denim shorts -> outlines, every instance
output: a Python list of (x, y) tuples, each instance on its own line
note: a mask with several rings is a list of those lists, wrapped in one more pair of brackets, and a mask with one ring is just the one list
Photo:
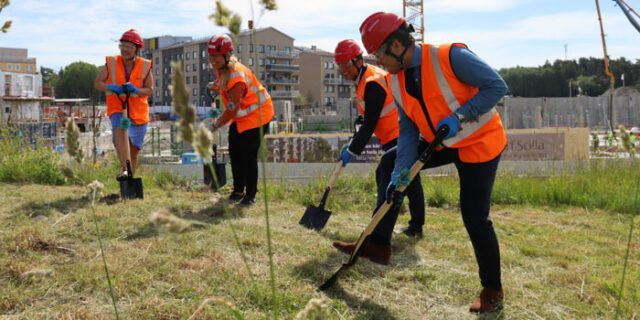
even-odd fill
[[(132, 122), (128, 130), (129, 137), (130, 141), (133, 145), (139, 149), (142, 149), (145, 135), (148, 128), (148, 124), (138, 125)], [(112, 140), (115, 144), (115, 130), (119, 125), (122, 118), (122, 113), (118, 112), (119, 113), (113, 113), (110, 117), (112, 128), (113, 133), (112, 136)]]

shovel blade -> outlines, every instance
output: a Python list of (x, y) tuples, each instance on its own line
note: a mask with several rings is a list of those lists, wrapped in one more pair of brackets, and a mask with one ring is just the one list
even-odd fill
[(120, 181), (120, 187), (121, 199), (143, 199), (143, 187), (141, 178), (134, 178), (132, 179), (127, 179), (123, 181)]
[(319, 231), (325, 226), (331, 214), (331, 211), (325, 210), (323, 208), (319, 208), (312, 205), (310, 205), (307, 209), (299, 222), (299, 224), (307, 228), (312, 229)]

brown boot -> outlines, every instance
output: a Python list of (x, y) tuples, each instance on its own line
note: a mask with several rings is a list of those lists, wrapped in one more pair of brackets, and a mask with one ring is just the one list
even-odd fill
[(483, 288), (481, 293), (471, 305), (469, 309), (470, 312), (476, 313), (493, 312), (502, 309), (504, 296), (503, 289), (497, 290), (489, 288)]
[[(391, 245), (377, 245), (365, 240), (365, 242), (363, 243), (359, 253), (359, 257), (363, 257), (368, 258), (372, 261), (384, 265), (388, 265), (391, 254)], [(347, 254), (351, 255), (355, 248), (356, 242), (348, 243), (340, 241), (334, 241), (333, 246), (339, 250)]]

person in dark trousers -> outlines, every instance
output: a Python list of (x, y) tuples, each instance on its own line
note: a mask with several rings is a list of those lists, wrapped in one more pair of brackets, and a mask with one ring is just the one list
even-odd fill
[[(368, 53), (375, 55), (376, 62), (386, 68), (392, 94), (398, 107), (400, 131), (397, 147), (398, 154), (391, 180), (386, 193), (387, 201), (402, 202), (402, 194), (395, 192), (395, 188), (401, 186), (404, 174), (415, 162), (420, 152), (434, 139), (436, 130), (446, 125), (449, 132), (431, 159), (423, 167), (430, 168), (452, 163), (456, 166), (460, 185), (460, 205), (463, 221), (472, 243), (478, 265), (482, 291), (468, 309), (472, 312), (490, 312), (502, 308), (504, 293), (501, 280), (499, 243), (489, 214), (491, 194), (501, 154), (507, 143), (506, 135), (500, 118), (494, 106), (507, 93), (507, 87), (501, 76), (462, 44), (457, 43), (440, 45), (416, 44), (411, 35), (413, 28), (400, 16), (386, 12), (377, 12), (365, 19), (360, 28), (363, 43)], [(393, 214), (385, 217), (373, 233), (382, 236), (388, 235), (397, 215)], [(421, 134), (427, 142), (418, 147)]]
[(267, 130), (268, 126), (274, 115), (274, 110), (271, 98), (264, 87), (260, 83), (250, 69), (243, 65), (232, 55), (233, 47), (231, 38), (225, 34), (213, 35), (208, 43), (209, 60), (213, 70), (217, 72), (217, 79), (215, 84), (208, 86), (212, 90), (219, 90), (226, 108), (222, 115), (214, 121), (214, 127), (219, 128), (231, 122), (228, 135), (229, 153), (233, 178), (233, 191), (228, 198), (233, 201), (239, 201), (243, 205), (253, 205), (257, 191), (258, 173), (257, 155), (263, 136)]
[[(350, 142), (342, 152), (338, 160), (342, 160), (345, 167), (351, 160), (352, 156), (360, 155), (374, 132), (380, 141), (384, 153), (376, 170), (377, 197), (376, 210), (384, 203), (386, 187), (390, 181), (396, 158), (396, 146), (399, 130), (397, 109), (385, 78), (387, 73), (378, 67), (364, 63), (362, 55), (363, 51), (354, 40), (348, 39), (338, 43), (334, 53), (335, 64), (339, 66), (339, 71), (346, 80), (353, 81), (356, 86), (356, 98), (359, 113), (363, 116), (363, 123)], [(417, 176), (407, 189), (410, 204), (411, 220), (408, 227), (403, 231), (407, 236), (417, 237), (421, 236), (425, 213), (424, 204), (424, 196), (420, 179)], [(366, 257), (383, 264), (388, 264), (391, 254), (390, 237), (377, 237), (373, 235), (362, 249), (360, 257)], [(341, 251), (350, 254), (355, 246), (355, 242), (350, 243), (336, 241), (332, 244)], [(399, 205), (393, 209), (396, 216)]]

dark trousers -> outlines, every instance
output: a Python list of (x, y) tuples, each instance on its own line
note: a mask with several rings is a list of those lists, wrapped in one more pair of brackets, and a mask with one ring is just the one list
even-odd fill
[[(261, 141), (260, 131), (260, 127), (248, 130), (241, 133), (238, 132), (236, 123), (235, 122), (230, 126), (228, 139), (229, 143), (229, 153), (233, 179), (233, 186), (234, 192), (241, 193), (245, 192), (247, 197), (254, 199), (257, 192), (258, 171), (257, 156)], [(268, 123), (262, 126), (264, 134), (268, 128)]]
[[(458, 172), (460, 188), (460, 204), (463, 221), (471, 241), (479, 268), (479, 274), (482, 286), (499, 290), (501, 286), (500, 256), (498, 240), (489, 214), (491, 195), (500, 158), (500, 155), (489, 161), (482, 163), (464, 163), (459, 160), (458, 149), (444, 149), (434, 153), (430, 160), (426, 163), (423, 169), (437, 167), (454, 162)], [(371, 235), (369, 239), (390, 239), (397, 216), (397, 210), (390, 210)], [(426, 145), (420, 145), (419, 153), (426, 149)]]
[[(409, 203), (409, 208), (411, 219), (409, 223), (412, 228), (421, 228), (424, 223), (425, 215), (424, 193), (422, 187), (420, 176), (418, 174), (405, 190)], [(384, 154), (376, 170), (377, 198), (376, 210), (383, 204), (386, 199), (386, 189), (391, 179), (391, 176), (394, 169), (397, 149), (394, 149)], [(369, 238), (371, 242), (381, 245), (389, 245), (395, 224), (398, 216), (399, 208), (394, 206), (385, 216)]]

